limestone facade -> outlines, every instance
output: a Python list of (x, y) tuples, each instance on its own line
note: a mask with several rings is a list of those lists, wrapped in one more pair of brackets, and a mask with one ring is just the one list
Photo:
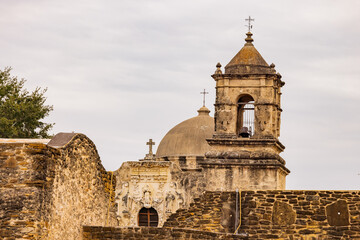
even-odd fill
[(185, 191), (178, 180), (181, 170), (177, 165), (167, 161), (143, 161), (135, 162), (125, 162), (120, 169), (115, 172), (115, 175), (117, 179), (117, 185), (115, 193), (115, 201), (117, 204), (117, 217), (120, 226), (138, 226), (138, 219), (139, 213), (142, 208), (154, 208), (158, 215), (158, 226), (161, 227), (169, 216), (177, 210), (177, 209), (186, 207), (187, 204), (185, 196)]

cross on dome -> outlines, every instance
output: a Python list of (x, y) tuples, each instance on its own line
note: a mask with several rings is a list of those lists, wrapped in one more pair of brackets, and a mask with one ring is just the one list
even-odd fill
[(203, 105), (205, 108), (205, 95), (210, 93), (208, 92), (207, 91), (206, 93), (205, 88), (203, 92), (200, 92), (200, 94), (203, 94)]

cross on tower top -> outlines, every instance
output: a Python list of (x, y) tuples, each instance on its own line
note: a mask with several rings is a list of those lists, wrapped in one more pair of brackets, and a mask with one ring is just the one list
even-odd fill
[(256, 19), (252, 19), (249, 15), (249, 18), (245, 19), (245, 21), (248, 21), (248, 25), (244, 25), (248, 27), (248, 32), (250, 32), (252, 28), (251, 21), (254, 21)]
[(200, 92), (200, 94), (203, 94), (203, 105), (205, 108), (205, 95), (208, 94), (209, 94), (209, 93), (205, 91), (205, 88), (203, 92)]

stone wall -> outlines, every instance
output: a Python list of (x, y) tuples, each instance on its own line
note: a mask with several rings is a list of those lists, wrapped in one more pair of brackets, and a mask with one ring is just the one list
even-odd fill
[(123, 239), (130, 240), (175, 240), (179, 239), (184, 240), (184, 239), (189, 240), (199, 239), (206, 240), (218, 240), (225, 239), (229, 240), (242, 239), (247, 239), (238, 235), (222, 233), (215, 233), (207, 232), (196, 230), (185, 229), (169, 228), (154, 228), (148, 227), (122, 228), (100, 227), (83, 226), (83, 240), (109, 240), (113, 239), (119, 240)]
[(7, 142), (2, 141), (0, 144), (0, 239), (6, 239), (37, 238), (42, 235), (43, 224), (41, 223), (42, 216), (44, 194), (43, 190), (45, 186), (47, 167), (49, 164), (50, 154), (46, 145), (40, 142), (11, 141)]
[[(56, 135), (47, 145), (52, 146), (53, 154), (52, 158), (54, 162), (51, 169), (48, 169), (48, 178), (51, 183), (48, 190), (49, 197), (45, 201), (47, 213), (48, 234), (45, 239), (79, 239), (82, 225), (114, 226), (117, 225), (113, 204), (115, 185), (115, 178), (111, 173), (107, 173), (102, 165), (94, 143), (83, 134)], [(62, 145), (61, 139), (69, 140)], [(111, 196), (111, 201), (108, 200)]]
[[(278, 191), (245, 191), (241, 193), (241, 225), (239, 229), (239, 233), (252, 239), (360, 239), (360, 191)], [(196, 198), (194, 202), (189, 209), (181, 209), (171, 216), (164, 226), (189, 229), (196, 229), (215, 232), (234, 232), (235, 214), (235, 202), (236, 196), (234, 192), (206, 192), (200, 198)]]
[(174, 214), (170, 216), (168, 220), (164, 225), (166, 227), (171, 227), (191, 229), (195, 229), (204, 231), (217, 232), (222, 232), (235, 233), (235, 201), (236, 197), (235, 192), (205, 192), (201, 197), (195, 198), (189, 209), (180, 209)]
[(246, 191), (242, 193), (242, 204), (241, 224), (240, 232), (247, 233), (251, 239), (275, 239), (280, 238), (291, 239), (360, 239), (360, 191), (254, 191)]
[(0, 144), (0, 239), (80, 239), (81, 226), (86, 224), (103, 226), (107, 224), (112, 226), (117, 224), (113, 208), (114, 200), (115, 177), (112, 178), (111, 173), (106, 172), (101, 162), (94, 144), (83, 134), (58, 134), (46, 145), (46, 141), (36, 140), (17, 140), (1, 139)]

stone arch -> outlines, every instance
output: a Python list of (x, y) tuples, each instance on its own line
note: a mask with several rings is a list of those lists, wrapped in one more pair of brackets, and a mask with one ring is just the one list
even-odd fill
[(236, 132), (237, 136), (245, 137), (249, 137), (253, 135), (255, 130), (254, 123), (255, 114), (254, 113), (254, 99), (251, 95), (247, 94), (244, 94), (239, 96), (237, 102), (236, 106), (237, 106), (236, 128)]

